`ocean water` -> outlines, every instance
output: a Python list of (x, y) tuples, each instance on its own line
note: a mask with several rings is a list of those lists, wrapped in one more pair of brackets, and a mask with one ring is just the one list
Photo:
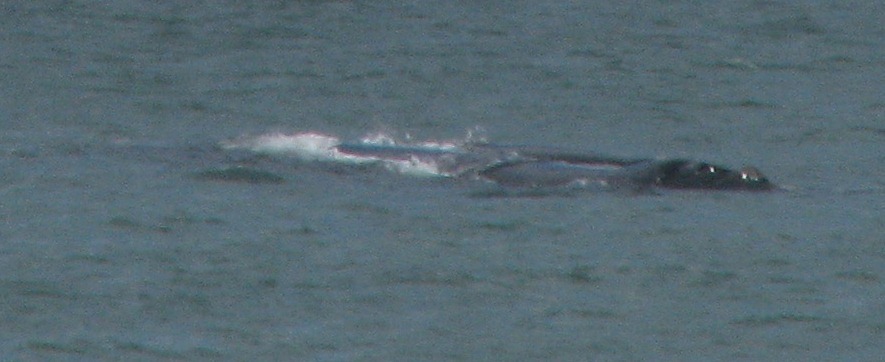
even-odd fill
[[(45, 1), (0, 3), (0, 360), (764, 360), (878, 360), (885, 351), (885, 100), (885, 6), (875, 1), (648, 2), (434, 2), (278, 1), (249, 5), (238, 2)], [(755, 165), (784, 190), (769, 193), (679, 192), (639, 195), (593, 192), (571, 194), (494, 196), (478, 183), (354, 162), (336, 162), (286, 151), (322, 148), (290, 141), (305, 132), (346, 140), (369, 138), (447, 144), (476, 138), (502, 143), (562, 146), (626, 157), (686, 157), (734, 166)], [(226, 147), (256, 141), (272, 151)]]

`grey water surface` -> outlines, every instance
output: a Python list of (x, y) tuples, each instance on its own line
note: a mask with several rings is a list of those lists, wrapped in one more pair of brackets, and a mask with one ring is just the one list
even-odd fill
[[(402, 360), (879, 360), (885, 351), (885, 9), (880, 1), (706, 1), (619, 2), (603, 1), (256, 1), (74, 1), (0, 2), (0, 324), (0, 360)], [(425, 140), (462, 140), (470, 129), (496, 142), (564, 146), (626, 157), (686, 157), (735, 167), (754, 165), (785, 190), (767, 193), (667, 191), (654, 196), (607, 193), (495, 196), (470, 182), (399, 175), (372, 167), (316, 164), (292, 159), (229, 152), (215, 146), (226, 140), (268, 133), (314, 131), (354, 140), (373, 131)]]

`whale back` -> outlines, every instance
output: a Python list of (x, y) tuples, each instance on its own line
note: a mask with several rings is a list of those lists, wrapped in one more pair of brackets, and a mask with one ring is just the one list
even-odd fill
[(603, 155), (575, 152), (549, 147), (497, 145), (483, 143), (464, 145), (454, 148), (390, 145), (342, 144), (337, 146), (337, 151), (348, 154), (390, 160), (432, 160), (449, 175), (478, 177), (504, 186), (527, 187), (553, 187), (574, 184), (595, 184), (620, 188), (626, 186), (632, 189), (641, 189), (651, 187), (678, 189), (741, 190), (757, 191), (773, 189), (773, 185), (755, 168), (747, 167), (737, 171), (705, 162), (679, 159), (654, 160), (650, 159), (623, 159)]

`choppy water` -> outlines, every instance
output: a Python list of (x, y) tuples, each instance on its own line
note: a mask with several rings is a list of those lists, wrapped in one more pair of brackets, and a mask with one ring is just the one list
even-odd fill
[[(885, 7), (879, 2), (669, 2), (640, 4), (600, 2), (417, 2), (387, 4), (341, 1), (270, 2), (254, 5), (220, 3), (45, 1), (2, 3), (0, 15), (0, 224), (0, 356), (5, 360), (551, 360), (763, 360), (772, 359), (877, 360), (885, 351), (885, 228), (882, 215), (885, 202), (885, 101)], [(685, 192), (633, 196), (605, 193), (535, 197), (478, 197), (475, 184), (424, 177), (408, 177), (373, 167), (321, 163), (223, 150), (225, 142), (263, 135), (312, 131), (353, 139), (376, 133), (442, 142), (461, 139), (479, 126), (491, 141), (577, 147), (625, 157), (689, 157), (735, 166), (753, 164), (789, 191), (764, 194)], [(212, 173), (246, 161), (256, 173)]]

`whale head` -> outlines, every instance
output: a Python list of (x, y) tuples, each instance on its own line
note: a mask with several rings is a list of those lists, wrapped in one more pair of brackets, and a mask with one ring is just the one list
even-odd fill
[(670, 160), (660, 162), (655, 179), (655, 185), (666, 188), (685, 189), (737, 190), (759, 191), (772, 190), (774, 186), (759, 170), (753, 167), (745, 167), (737, 171), (704, 162), (684, 160)]

